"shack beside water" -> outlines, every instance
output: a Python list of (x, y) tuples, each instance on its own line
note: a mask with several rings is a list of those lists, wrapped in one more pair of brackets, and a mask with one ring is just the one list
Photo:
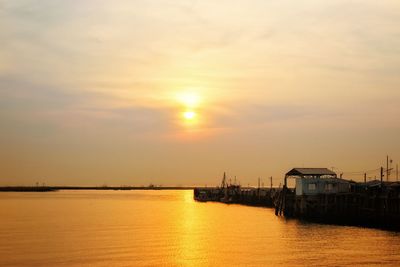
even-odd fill
[(327, 194), (346, 193), (351, 191), (350, 181), (343, 179), (338, 179), (336, 173), (326, 168), (294, 168), (285, 175), (285, 185), (287, 185), (287, 179), (295, 179), (295, 191), (297, 196), (308, 195)]
[[(199, 201), (212, 201), (241, 204), (274, 208), (276, 216), (281, 216), (304, 219), (321, 222), (379, 227), (400, 230), (400, 182), (384, 182), (380, 179), (362, 183), (337, 177), (336, 173), (326, 168), (294, 168), (285, 174), (283, 186), (278, 188), (244, 188), (239, 185), (226, 183), (225, 173), (221, 186), (212, 188), (194, 188), (194, 198)], [(287, 185), (288, 179), (295, 179), (295, 187), (290, 189)]]

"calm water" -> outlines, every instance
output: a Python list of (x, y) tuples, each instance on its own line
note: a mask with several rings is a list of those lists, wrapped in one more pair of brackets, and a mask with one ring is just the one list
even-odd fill
[(193, 191), (61, 191), (48, 193), (0, 193), (0, 266), (220, 266), (224, 265), (269, 266), (334, 266), (375, 265), (400, 266), (400, 233), (379, 230), (305, 223), (294, 220), (286, 220), (276, 217), (272, 209), (259, 208), (215, 203), (198, 203), (193, 201)]

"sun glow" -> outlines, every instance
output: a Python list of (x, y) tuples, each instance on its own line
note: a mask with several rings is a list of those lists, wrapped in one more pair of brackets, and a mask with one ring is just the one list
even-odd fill
[(185, 92), (184, 93), (180, 93), (177, 97), (178, 101), (186, 107), (189, 108), (194, 108), (199, 106), (200, 102), (201, 99), (200, 99), (199, 95), (193, 92)]

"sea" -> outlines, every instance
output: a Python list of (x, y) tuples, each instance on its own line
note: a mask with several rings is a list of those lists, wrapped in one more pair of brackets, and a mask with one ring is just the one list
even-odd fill
[(400, 233), (391, 231), (358, 227), (318, 224), (275, 216), (273, 209), (230, 204), (193, 201), (193, 190), (136, 190), (128, 191), (94, 190), (90, 191), (78, 190), (64, 190), (53, 192), (8, 192), (0, 193), (0, 266), (166, 266), (400, 266)]

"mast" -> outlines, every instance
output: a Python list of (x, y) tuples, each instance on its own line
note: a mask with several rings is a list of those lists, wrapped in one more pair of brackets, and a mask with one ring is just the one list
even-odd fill
[(223, 178), (221, 184), (221, 188), (224, 188), (226, 184), (226, 173), (224, 172)]

